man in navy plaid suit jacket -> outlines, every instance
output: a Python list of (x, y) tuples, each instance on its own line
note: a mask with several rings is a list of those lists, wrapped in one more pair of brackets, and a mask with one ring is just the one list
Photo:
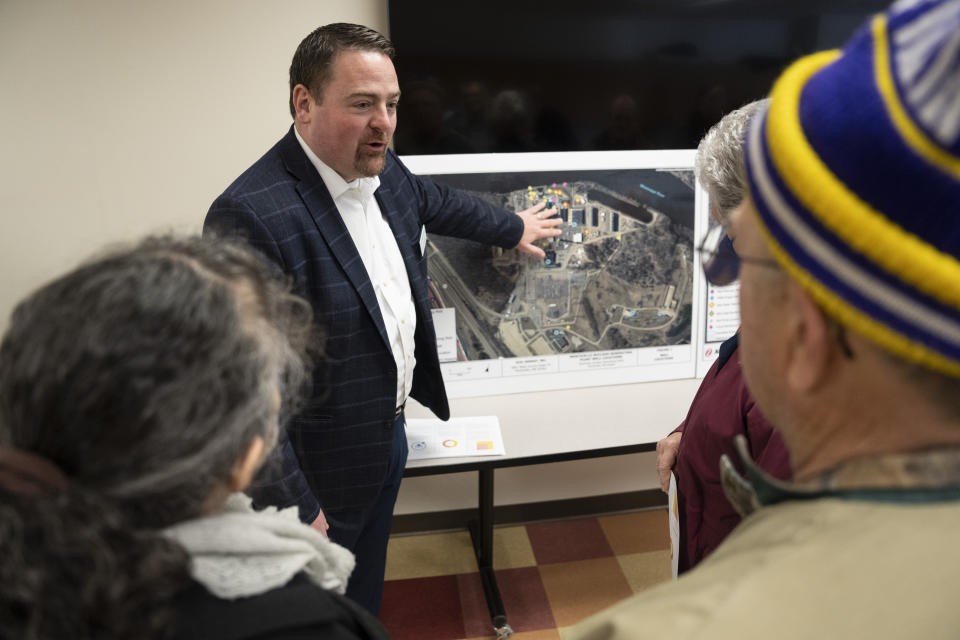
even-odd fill
[(276, 451), (278, 459), (252, 490), (256, 505), (298, 506), (301, 519), (329, 535), (357, 555), (357, 564), (346, 594), (376, 614), (379, 606), (390, 522), (407, 455), (402, 408), (409, 394), (444, 420), (450, 415), (441, 375), (427, 289), (425, 232), (456, 236), (544, 256), (534, 241), (559, 234), (559, 219), (543, 216), (542, 205), (514, 214), (463, 193), (412, 175), (388, 148), (395, 126), (399, 89), (394, 69), (392, 45), (381, 34), (359, 25), (333, 24), (318, 28), (299, 45), (290, 70), (290, 109), (295, 121), (289, 132), (225, 191), (211, 206), (204, 224), (204, 231), (242, 236), (294, 278), (296, 291), (310, 300), (326, 338), (324, 365), (315, 372), (313, 396), (305, 411), (292, 420)]

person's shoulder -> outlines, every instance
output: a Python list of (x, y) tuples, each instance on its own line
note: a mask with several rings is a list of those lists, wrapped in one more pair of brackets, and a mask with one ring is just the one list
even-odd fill
[(690, 572), (683, 574), (678, 581), (667, 581), (624, 600), (576, 625), (565, 638), (572, 640), (627, 640), (652, 639), (690, 640), (698, 638), (784, 637), (777, 633), (775, 618), (784, 613), (780, 602), (768, 598), (769, 594), (778, 592), (769, 582), (772, 576), (782, 584), (784, 573), (774, 576), (765, 563), (770, 557), (766, 549), (750, 549), (743, 553), (729, 554), (729, 541), (737, 536), (736, 530), (721, 546)]
[(344, 597), (321, 588), (304, 575), (300, 574), (285, 586), (255, 596), (230, 600), (218, 598), (201, 585), (194, 583), (181, 594), (176, 603), (179, 623), (176, 638), (180, 640), (229, 640), (260, 639), (293, 640), (319, 637), (348, 640), (388, 638), (386, 632), (374, 617)]
[(290, 183), (296, 183), (296, 179), (287, 170), (280, 149), (283, 141), (281, 140), (238, 176), (224, 191), (221, 197), (248, 198), (264, 192), (270, 188)]
[[(703, 598), (693, 597), (675, 582), (668, 582), (630, 597), (587, 619), (572, 628), (565, 637), (574, 640), (630, 640), (647, 638), (662, 640), (667, 637), (673, 640), (701, 637), (704, 630), (709, 629), (714, 615), (712, 608), (712, 597)], [(728, 637), (723, 634), (709, 637)]]
[(258, 198), (275, 199), (277, 189), (294, 189), (299, 180), (295, 173), (310, 164), (291, 130), (237, 177), (217, 199), (246, 200), (254, 200)]

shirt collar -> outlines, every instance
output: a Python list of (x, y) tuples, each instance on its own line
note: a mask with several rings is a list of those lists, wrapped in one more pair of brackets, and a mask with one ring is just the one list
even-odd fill
[(349, 192), (356, 192), (363, 202), (370, 197), (380, 185), (379, 176), (358, 178), (348, 183), (334, 170), (323, 162), (306, 143), (294, 126), (294, 132), (297, 140), (306, 155), (318, 172), (334, 202)]
[(728, 361), (732, 354), (737, 350), (739, 337), (739, 328), (736, 333), (721, 344), (719, 349), (717, 373), (721, 370)]
[(858, 458), (847, 461), (810, 480), (794, 483), (779, 480), (764, 472), (751, 460), (746, 437), (737, 435), (734, 444), (746, 471), (743, 477), (739, 474), (728, 456), (723, 454), (720, 463), (722, 488), (729, 502), (744, 517), (763, 506), (789, 501), (806, 500), (830, 497), (853, 500), (888, 502), (927, 502), (960, 499), (960, 447), (950, 447)]

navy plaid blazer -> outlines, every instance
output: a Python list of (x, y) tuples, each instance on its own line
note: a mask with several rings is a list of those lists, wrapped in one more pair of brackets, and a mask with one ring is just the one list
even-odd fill
[[(325, 361), (314, 373), (314, 395), (304, 411), (290, 421), (271, 459), (250, 490), (256, 505), (298, 506), (302, 521), (313, 522), (321, 507), (326, 511), (367, 506), (374, 501), (387, 471), (395, 411), (397, 372), (376, 296), (357, 250), (320, 175), (301, 148), (292, 129), (212, 203), (204, 223), (204, 234), (240, 236), (294, 278), (295, 290), (310, 301), (325, 336)], [(450, 415), (439, 364), (428, 296), (426, 259), (418, 243), (425, 225), (428, 232), (470, 239), (507, 248), (519, 243), (524, 225), (518, 216), (464, 193), (413, 175), (389, 150), (375, 197), (395, 236), (406, 268), (417, 313), (414, 379), (410, 395), (445, 420)]]

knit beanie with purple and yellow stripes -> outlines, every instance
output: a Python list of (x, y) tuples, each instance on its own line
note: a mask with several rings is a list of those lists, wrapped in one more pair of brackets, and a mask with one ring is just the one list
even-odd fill
[(828, 51), (802, 58), (786, 70), (773, 86), (770, 107), (753, 118), (746, 138), (745, 155), (750, 193), (771, 251), (788, 272), (810, 292), (827, 313), (897, 355), (946, 373), (960, 377), (960, 0), (902, 0), (867, 22), (842, 51)]

